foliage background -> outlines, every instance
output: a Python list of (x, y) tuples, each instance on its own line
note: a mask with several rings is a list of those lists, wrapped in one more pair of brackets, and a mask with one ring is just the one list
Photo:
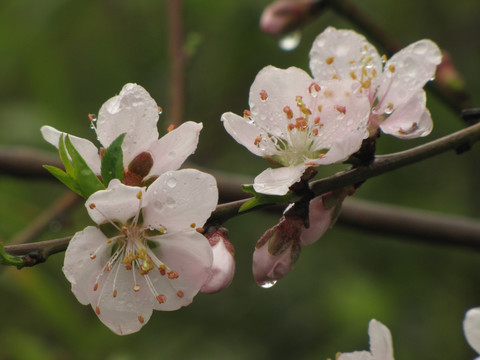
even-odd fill
[[(174, 313), (156, 312), (141, 332), (125, 337), (116, 336), (100, 323), (91, 309), (77, 303), (61, 270), (63, 254), (56, 255), (40, 266), (21, 270), (0, 268), (0, 359), (135, 359), (151, 355), (159, 359), (325, 359), (340, 351), (368, 349), (367, 324), (372, 317), (381, 321), (393, 331), (396, 359), (470, 359), (475, 355), (464, 340), (461, 324), (466, 309), (480, 305), (480, 255), (468, 250), (415, 244), (398, 237), (380, 236), (337, 226), (304, 252), (294, 271), (270, 290), (261, 289), (252, 281), (251, 256), (256, 239), (278, 219), (274, 216), (256, 213), (235, 218), (227, 223), (237, 252), (237, 273), (231, 287), (217, 295), (199, 294), (192, 305)], [(93, 139), (86, 114), (95, 112), (128, 81), (143, 85), (164, 109), (162, 129), (167, 128), (169, 115), (167, 7), (164, 1), (22, 0), (2, 0), (0, 10), (0, 146), (25, 146), (53, 151), (41, 138), (39, 128), (46, 123), (77, 135)], [(305, 28), (300, 46), (293, 52), (283, 52), (275, 40), (259, 30), (258, 21), (267, 0), (220, 1), (216, 0), (184, 1), (186, 43), (191, 55), (188, 66), (186, 119), (205, 123), (199, 146), (192, 160), (206, 167), (254, 177), (266, 164), (235, 143), (224, 131), (219, 119), (224, 111), (240, 112), (247, 107), (249, 87), (259, 69), (271, 63), (279, 67), (297, 66), (308, 70), (308, 52), (314, 38), (327, 26), (356, 28), (329, 10)], [(355, 2), (403, 45), (428, 37), (450, 52), (467, 81), (467, 87), (477, 104), (480, 96), (480, 46), (478, 23), (480, 4), (477, 0), (406, 0), (399, 2), (368, 0)], [(445, 213), (478, 218), (480, 213), (479, 178), (479, 145), (461, 156), (449, 153), (368, 181), (359, 190), (356, 197)], [(0, 175), (0, 239), (6, 243), (66, 190), (54, 181), (22, 180)], [(384, 135), (379, 141), (379, 153), (398, 151), (463, 128), (458, 117), (431, 95), (428, 101), (436, 127), (427, 139), (403, 142)], [(51, 230), (38, 240), (70, 235), (90, 223), (81, 206), (73, 214), (51, 223)]]

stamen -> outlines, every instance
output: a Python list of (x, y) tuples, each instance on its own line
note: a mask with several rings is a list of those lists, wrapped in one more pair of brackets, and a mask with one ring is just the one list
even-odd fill
[(134, 292), (139, 292), (140, 290), (140, 286), (138, 284), (134, 284), (136, 285), (133, 287)]
[(314, 162), (308, 162), (303, 165), (307, 166), (314, 166), (318, 165)]
[(335, 110), (336, 110), (341, 113), (344, 114), (346, 113), (346, 107), (344, 106), (336, 105), (334, 106)]
[(261, 90), (260, 93), (260, 97), (262, 101), (266, 101), (268, 99), (268, 95), (266, 91), (265, 90)]
[(356, 80), (357, 78), (356, 74), (352, 71), (351, 70), (350, 75), (353, 80)]
[(99, 306), (96, 306), (95, 311), (97, 315), (100, 315), (100, 310)]
[(166, 297), (163, 295), (157, 295), (156, 298), (159, 303), (162, 304), (166, 302)]
[(194, 223), (190, 224), (191, 229), (192, 228), (195, 228), (197, 226), (195, 225), (197, 224)]
[(179, 275), (176, 271), (172, 270), (167, 273), (168, 278), (174, 280), (172, 279), (176, 279), (180, 276)]
[(394, 64), (390, 64), (388, 68), (390, 72), (394, 73), (396, 69)]
[(252, 114), (250, 110), (247, 109), (243, 111), (243, 113), (244, 117), (245, 117), (247, 118), (251, 116)]
[(167, 132), (170, 132), (175, 129), (175, 125), (174, 124), (170, 124), (167, 128)]
[(329, 57), (325, 59), (326, 63), (326, 64), (331, 65), (334, 61), (334, 57)]
[(256, 137), (254, 143), (255, 146), (258, 146), (262, 139), (262, 136), (260, 135)]
[(289, 106), (285, 106), (283, 109), (283, 111), (286, 115), (288, 119), (292, 119), (293, 117), (293, 112)]
[(198, 233), (203, 233), (205, 231), (204, 228), (200, 227), (199, 227), (195, 229)]
[(320, 89), (320, 85), (315, 82), (312, 82), (309, 87), (308, 90), (311, 95), (312, 93), (312, 91), (319, 92), (321, 88)]
[(113, 292), (113, 297), (116, 298), (117, 296), (117, 291), (115, 288)]
[(144, 322), (144, 318), (143, 317), (139, 315), (138, 318), (139, 321), (142, 325)]
[(183, 291), (179, 290), (177, 293), (177, 295), (179, 298), (183, 298), (184, 294)]
[(98, 283), (95, 283), (93, 290), (93, 291), (97, 291), (98, 287)]

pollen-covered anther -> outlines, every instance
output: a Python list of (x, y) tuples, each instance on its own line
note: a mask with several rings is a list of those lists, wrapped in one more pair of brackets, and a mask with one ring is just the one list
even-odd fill
[(177, 295), (179, 298), (183, 298), (184, 294), (183, 291), (179, 290), (178, 292), (177, 290)]
[(170, 132), (175, 129), (175, 125), (174, 124), (170, 124), (167, 128), (167, 132)]
[(366, 89), (370, 88), (371, 84), (371, 80), (372, 79), (368, 78), (366, 80), (361, 83), (362, 87), (362, 88)]
[(314, 124), (320, 126), (320, 127), (325, 125), (321, 122), (320, 117), (316, 117), (314, 120)]
[(121, 227), (121, 231), (124, 233), (128, 232), (128, 227), (124, 225)]
[(134, 292), (139, 292), (140, 290), (140, 286), (138, 284), (134, 284), (136, 285), (133, 287)]
[(326, 64), (331, 65), (334, 61), (335, 58), (333, 57), (329, 57), (325, 59)]
[(394, 73), (396, 69), (395, 65), (394, 64), (390, 64), (388, 67), (388, 70), (392, 73)]
[(143, 193), (142, 191), (139, 191), (136, 196), (138, 200), (139, 198), (139, 201), (142, 197)]
[(262, 136), (260, 135), (256, 137), (254, 141), (254, 145), (258, 146), (262, 139)]
[(198, 233), (202, 233), (206, 230), (204, 228), (200, 227), (199, 227), (195, 229)]
[(322, 105), (318, 105), (317, 109), (320, 113), (322, 110)]
[(92, 204), (89, 204), (89, 208), (93, 210), (94, 208), (95, 210), (96, 206), (94, 203), (90, 203)]
[(96, 314), (99, 315), (100, 315), (100, 310), (99, 306), (96, 306), (95, 311)]
[(358, 79), (357, 78), (356, 74), (354, 73), (356, 72), (351, 71), (350, 73), (350, 77), (354, 80)]
[(158, 108), (158, 114), (162, 114), (163, 112), (163, 108), (159, 106), (158, 106), (157, 110)]
[(346, 107), (344, 106), (339, 105), (335, 105), (334, 107), (336, 111), (337, 110), (339, 112), (343, 114), (346, 114)]
[(310, 94), (314, 93), (318, 93), (321, 89), (320, 85), (315, 82), (312, 82), (309, 87), (308, 90)]
[(113, 297), (116, 298), (117, 296), (117, 291), (115, 288), (113, 292)]
[(93, 291), (97, 291), (98, 287), (98, 283), (95, 283), (94, 288), (93, 286)]
[(247, 109), (243, 111), (243, 116), (247, 118), (251, 116), (252, 114), (250, 110)]
[(286, 115), (288, 119), (292, 119), (293, 117), (293, 112), (289, 106), (285, 106), (283, 109), (283, 111)]
[(325, 153), (320, 153), (318, 156), (319, 159), (323, 158), (325, 155)]
[(308, 127), (308, 123), (305, 117), (298, 117), (300, 118), (296, 118), (296, 125), (295, 127), (299, 130), (306, 130)]
[(197, 226), (195, 225), (197, 224), (194, 223), (190, 224), (191, 229), (192, 228), (195, 228)]
[(90, 256), (90, 260), (91, 258), (92, 260), (96, 258), (96, 254), (91, 254)]
[(179, 274), (175, 271), (172, 270), (167, 272), (167, 275), (169, 279), (177, 279), (179, 276)]
[(386, 63), (385, 62), (387, 61), (387, 57), (384, 53), (381, 57), (382, 62)]
[(313, 162), (308, 162), (303, 165), (307, 166), (317, 166), (317, 164), (316, 163), (312, 161)]
[(166, 266), (162, 264), (161, 266), (160, 264), (159, 271), (161, 275), (165, 275), (166, 273), (167, 268)]
[(88, 114), (88, 119), (89, 117), (90, 122), (94, 123), (96, 119), (96, 116), (93, 114)]
[(293, 123), (289, 123), (288, 126), (288, 130), (291, 131), (296, 128), (296, 125)]
[(144, 322), (145, 321), (143, 317), (139, 315), (138, 318), (138, 320), (142, 325)]
[(268, 99), (268, 95), (266, 91), (262, 89), (259, 94), (260, 95), (260, 99), (263, 101), (266, 101)]
[(319, 131), (318, 128), (314, 128), (312, 131), (312, 133), (314, 136), (318, 136)]
[(163, 295), (157, 295), (156, 298), (159, 303), (162, 304), (166, 302), (166, 297)]
[(107, 271), (111, 271), (112, 269), (111, 263), (110, 265), (108, 262), (105, 266), (105, 270)]

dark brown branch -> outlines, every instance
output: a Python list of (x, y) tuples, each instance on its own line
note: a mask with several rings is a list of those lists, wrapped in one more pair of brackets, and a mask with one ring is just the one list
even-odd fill
[(0, 175), (9, 175), (21, 178), (42, 178), (53, 179), (52, 175), (41, 166), (48, 164), (63, 169), (63, 166), (58, 155), (51, 152), (42, 151), (37, 149), (31, 149), (23, 147), (12, 147), (0, 146)]

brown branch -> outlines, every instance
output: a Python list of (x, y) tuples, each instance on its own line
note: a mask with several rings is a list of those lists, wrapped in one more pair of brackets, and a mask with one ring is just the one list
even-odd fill
[(54, 179), (50, 173), (42, 167), (45, 163), (63, 169), (63, 165), (60, 160), (58, 153), (55, 155), (51, 152), (42, 151), (37, 149), (31, 149), (23, 147), (12, 147), (0, 146), (0, 175), (8, 175), (23, 178), (39, 178)]

